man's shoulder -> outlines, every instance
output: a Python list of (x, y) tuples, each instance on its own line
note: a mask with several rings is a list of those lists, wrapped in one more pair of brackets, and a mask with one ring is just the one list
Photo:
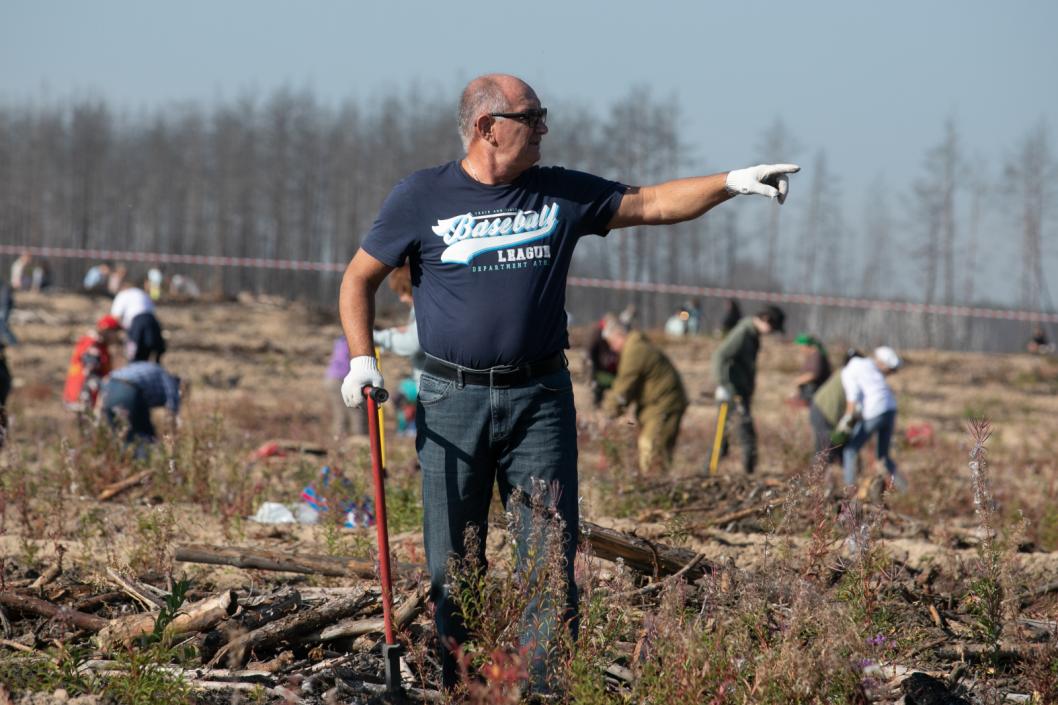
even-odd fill
[(525, 175), (539, 183), (560, 184), (571, 186), (581, 186), (611, 184), (611, 181), (601, 176), (587, 172), (574, 169), (559, 165), (536, 165), (526, 170)]
[(415, 171), (409, 174), (400, 181), (395, 188), (400, 189), (412, 190), (422, 188), (436, 188), (438, 183), (454, 179), (457, 175), (458, 163), (454, 161), (444, 163)]

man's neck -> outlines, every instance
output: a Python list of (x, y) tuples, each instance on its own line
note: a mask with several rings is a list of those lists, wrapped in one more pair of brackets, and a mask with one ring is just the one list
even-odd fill
[(499, 185), (511, 183), (521, 175), (522, 171), (518, 171), (510, 167), (505, 167), (499, 164), (493, 159), (486, 155), (467, 154), (461, 162), (461, 168), (474, 180), (485, 185)]

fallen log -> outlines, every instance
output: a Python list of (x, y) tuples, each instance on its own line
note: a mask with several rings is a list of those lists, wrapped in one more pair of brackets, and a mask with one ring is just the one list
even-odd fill
[[(199, 601), (181, 607), (174, 618), (165, 628), (164, 633), (171, 636), (208, 630), (234, 613), (237, 607), (237, 596), (232, 589)], [(129, 643), (135, 637), (150, 633), (154, 630), (159, 612), (151, 612), (120, 617), (111, 621), (99, 633), (100, 648), (105, 652), (112, 650), (117, 645)]]
[[(195, 544), (178, 546), (175, 552), (175, 560), (183, 562), (233, 566), (242, 568), (315, 574), (340, 577), (351, 576), (371, 579), (377, 577), (374, 561), (344, 557), (299, 554), (295, 555), (277, 551), (248, 548), (233, 548), (211, 545)], [(417, 568), (406, 564), (396, 564), (395, 569), (398, 574), (409, 574)]]
[(129, 599), (128, 595), (123, 591), (113, 591), (95, 595), (90, 595), (74, 603), (73, 608), (80, 611), (86, 611), (100, 607), (102, 605), (113, 602), (121, 602)]
[(715, 567), (711, 562), (702, 560), (695, 562), (697, 554), (693, 551), (658, 543), (610, 529), (585, 521), (581, 521), (581, 537), (591, 545), (594, 555), (609, 561), (617, 561), (618, 557), (628, 566), (636, 571), (656, 577), (674, 574), (691, 565), (685, 574), (688, 581), (693, 581), (712, 571)]
[(217, 652), (221, 648), (232, 639), (292, 613), (303, 607), (302, 597), (299, 590), (292, 590), (271, 596), (269, 602), (259, 602), (251, 607), (245, 601), (242, 605), (243, 612), (238, 619), (224, 622), (214, 629), (204, 634), (198, 648), (200, 658), (203, 663), (208, 663)]
[(106, 619), (93, 615), (66, 608), (47, 601), (24, 595), (11, 592), (0, 592), (0, 604), (17, 610), (68, 622), (81, 629), (92, 632), (97, 632), (106, 627), (109, 623)]
[[(157, 664), (151, 669), (180, 676), (190, 680), (206, 680), (215, 682), (234, 683), (240, 682), (264, 685), (273, 685), (275, 680), (272, 674), (263, 671), (246, 669), (240, 670), (197, 668), (186, 668), (175, 665)], [(78, 673), (94, 673), (98, 675), (128, 675), (128, 664), (116, 660), (96, 659), (89, 659), (78, 665), (76, 669)]]
[(377, 599), (377, 592), (365, 590), (355, 595), (338, 598), (313, 609), (291, 614), (233, 639), (216, 652), (208, 666), (214, 666), (227, 656), (230, 665), (244, 665), (254, 649), (271, 645), (287, 639), (291, 639), (305, 632), (316, 630), (327, 624), (352, 616)]
[(97, 496), (97, 501), (105, 501), (141, 483), (152, 475), (153, 470), (147, 469), (121, 480), (104, 487)]
[[(353, 638), (373, 633), (380, 633), (384, 631), (384, 618), (379, 618), (354, 620), (346, 619), (301, 638), (302, 642), (317, 641), (330, 641), (341, 638)], [(424, 590), (419, 590), (396, 609), (393, 616), (395, 629), (399, 630), (420, 614), (424, 608), (426, 595)]]

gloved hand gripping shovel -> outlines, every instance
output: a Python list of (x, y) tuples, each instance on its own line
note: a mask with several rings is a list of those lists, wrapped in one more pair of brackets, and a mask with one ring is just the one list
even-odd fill
[(393, 622), (393, 607), (391, 569), (384, 486), (384, 468), (381, 445), (381, 431), (379, 421), (378, 404), (383, 403), (388, 399), (388, 393), (384, 388), (365, 386), (363, 390), (367, 405), (370, 446), (375, 494), (376, 522), (385, 635), (385, 642), (382, 648), (386, 688), (389, 693), (402, 693), (400, 670), (400, 658), (403, 647), (395, 641)]

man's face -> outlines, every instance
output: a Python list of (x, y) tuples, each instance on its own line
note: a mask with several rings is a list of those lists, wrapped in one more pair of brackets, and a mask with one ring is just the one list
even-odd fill
[[(527, 169), (538, 162), (541, 156), (540, 147), (542, 137), (549, 131), (546, 122), (541, 120), (535, 127), (530, 127), (523, 121), (516, 118), (493, 117), (492, 131), (496, 141), (499, 160), (523, 170)], [(504, 112), (517, 113), (532, 109), (541, 109), (541, 103), (532, 88), (523, 84), (509, 94), (510, 108)]]

